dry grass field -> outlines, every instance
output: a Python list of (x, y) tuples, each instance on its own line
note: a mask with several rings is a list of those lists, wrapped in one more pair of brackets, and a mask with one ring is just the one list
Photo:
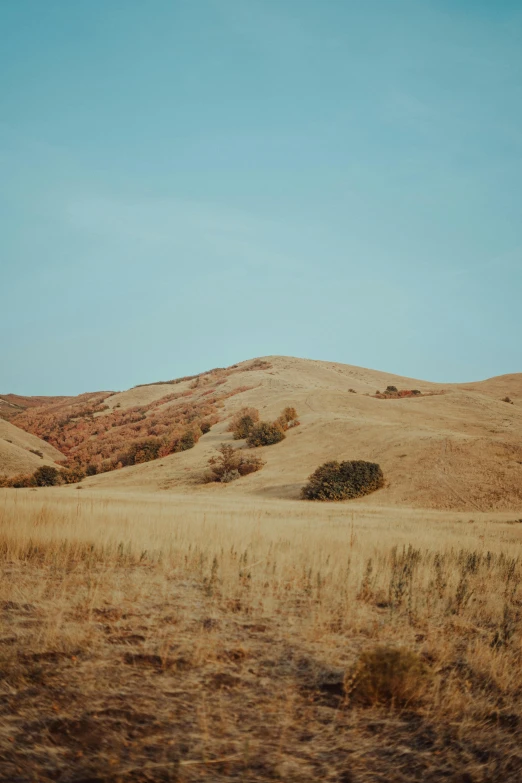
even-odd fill
[(0, 779), (12, 782), (101, 783), (105, 781), (283, 781), (496, 783), (522, 780), (522, 513), (408, 509), (367, 500), (340, 504), (311, 503), (240, 494), (236, 487), (218, 492), (104, 492), (86, 483), (81, 490), (66, 487), (32, 490), (0, 490)]

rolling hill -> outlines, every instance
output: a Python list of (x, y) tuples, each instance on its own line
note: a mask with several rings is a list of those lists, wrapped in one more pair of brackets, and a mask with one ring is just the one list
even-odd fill
[(31, 473), (43, 465), (54, 465), (65, 457), (58, 450), (45, 441), (15, 426), (11, 423), (0, 418), (0, 473), (10, 476), (22, 473)]
[[(333, 459), (361, 459), (379, 462), (386, 478), (386, 487), (370, 497), (351, 503), (478, 511), (522, 509), (522, 374), (512, 374), (467, 384), (437, 384), (338, 363), (274, 356), (269, 356), (183, 379), (140, 386), (120, 393), (103, 392), (58, 400), (43, 406), (30, 407), (11, 417), (11, 423), (47, 440), (76, 464), (96, 463), (98, 471), (117, 465), (121, 468), (86, 478), (82, 486), (103, 490), (186, 491), (204, 493), (282, 498), (297, 498), (308, 475), (322, 462)], [(262, 419), (273, 420), (287, 404), (297, 408), (302, 425), (289, 431), (284, 442), (257, 450), (266, 462), (264, 469), (228, 485), (200, 484), (207, 462), (220, 443), (229, 441), (242, 448), (245, 443), (234, 441), (227, 429), (229, 417), (244, 405), (258, 408)], [(156, 459), (127, 467), (129, 444), (141, 444), (145, 439), (161, 445)], [(389, 386), (421, 392), (413, 396), (374, 396)], [(183, 434), (198, 429), (196, 446), (183, 450)], [(508, 395), (514, 404), (502, 401)], [(0, 473), (6, 470), (0, 460)]]

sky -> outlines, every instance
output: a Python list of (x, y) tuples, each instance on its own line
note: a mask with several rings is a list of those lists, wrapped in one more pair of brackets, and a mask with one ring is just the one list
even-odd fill
[(136, 384), (170, 379), (260, 356), (278, 354), (342, 362), (434, 381), (469, 381), (522, 370), (522, 5), (519, 0), (82, 0), (2, 0), (0, 10), (0, 392), (38, 395), (124, 389)]

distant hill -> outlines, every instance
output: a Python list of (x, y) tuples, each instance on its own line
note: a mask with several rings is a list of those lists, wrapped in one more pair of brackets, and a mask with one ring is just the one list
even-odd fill
[(22, 473), (32, 473), (43, 464), (54, 465), (58, 461), (64, 459), (64, 455), (51, 445), (37, 437), (20, 429), (7, 421), (0, 419), (0, 475), (16, 475)]
[(27, 397), (11, 394), (0, 395), (0, 418), (9, 420), (18, 415), (22, 412), (29, 408), (42, 407), (71, 399), (70, 397), (37, 397), (39, 396)]
[[(120, 393), (100, 392), (26, 407), (10, 417), (11, 423), (49, 441), (73, 463), (101, 471), (121, 467), (85, 479), (85, 487), (130, 490), (185, 489), (209, 494), (223, 492), (295, 499), (309, 474), (322, 462), (333, 459), (365, 459), (380, 463), (388, 485), (370, 498), (372, 503), (465, 510), (522, 509), (522, 372), (465, 384), (438, 384), (338, 363), (274, 356), (268, 356), (186, 378), (136, 387)], [(262, 470), (226, 486), (197, 484), (216, 445), (233, 439), (227, 428), (229, 416), (243, 406), (258, 407), (262, 419), (274, 419), (287, 404), (297, 408), (302, 425), (288, 432), (285, 441), (259, 450), (267, 464)], [(389, 387), (396, 387), (398, 393), (381, 394)], [(189, 449), (191, 433), (197, 445)], [(508, 396), (514, 404), (502, 401)]]

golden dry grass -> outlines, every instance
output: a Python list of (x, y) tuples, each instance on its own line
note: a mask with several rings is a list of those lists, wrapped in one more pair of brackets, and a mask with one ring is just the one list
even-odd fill
[[(7, 421), (0, 418), (0, 475), (15, 475), (21, 473), (32, 473), (43, 464), (54, 465), (64, 457), (57, 449), (38, 437), (19, 428)], [(43, 458), (33, 452), (39, 451), (43, 456)]]
[[(0, 590), (0, 780), (72, 783), (113, 781), (333, 781), (340, 783), (428, 781), (491, 783), (520, 780), (522, 720), (521, 572), (522, 524), (508, 513), (470, 515), (347, 504), (331, 506), (218, 494), (210, 495), (106, 495), (88, 490), (0, 490), (0, 550), (2, 575)], [(379, 644), (416, 652), (429, 674), (419, 700), (368, 706), (343, 691), (345, 676)]]

